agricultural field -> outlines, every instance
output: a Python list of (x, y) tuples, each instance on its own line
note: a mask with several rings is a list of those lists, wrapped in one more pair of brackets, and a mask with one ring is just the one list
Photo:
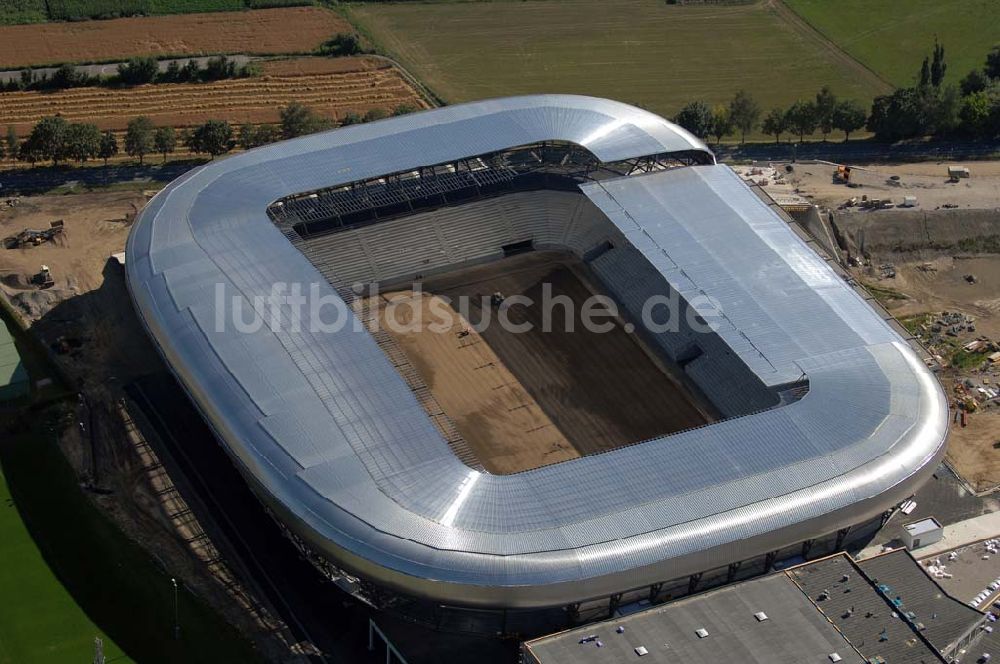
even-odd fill
[(687, 6), (668, 5), (660, 0), (538, 0), (531, 2), (459, 3), (371, 3), (349, 7), (350, 19), (446, 101), (453, 102), (524, 93), (556, 92), (598, 95), (636, 104), (663, 115), (673, 115), (685, 102), (700, 98), (714, 104), (727, 101), (742, 86), (753, 93), (765, 109), (813, 96), (822, 85), (829, 85), (839, 96), (858, 99), (866, 104), (873, 96), (888, 91), (891, 87), (836, 49), (817, 43), (815, 32), (799, 20), (790, 21), (770, 4)]
[(865, 65), (898, 86), (908, 86), (915, 82), (923, 56), (931, 54), (935, 36), (945, 48), (948, 67), (946, 82), (956, 83), (971, 70), (982, 67), (987, 53), (993, 45), (1000, 43), (1000, 4), (994, 0), (909, 0), (905, 2), (861, 0), (783, 0), (788, 5), (818, 31)]
[(210, 119), (228, 120), (233, 125), (270, 123), (279, 121), (279, 107), (298, 100), (325, 117), (340, 119), (349, 111), (362, 113), (375, 107), (390, 111), (403, 104), (423, 109), (427, 105), (398, 69), (382, 61), (362, 57), (332, 59), (316, 58), (268, 61), (260, 77), (191, 84), (159, 84), (120, 89), (78, 88), (55, 92), (13, 92), (0, 95), (0, 127), (13, 125), (20, 136), (24, 137), (41, 117), (58, 113), (71, 122), (91, 122), (103, 129), (123, 130), (130, 119), (145, 114), (157, 125), (180, 127), (196, 125)]
[(351, 27), (335, 13), (316, 7), (293, 7), (248, 11), (116, 19), (112, 20), (7, 26), (0, 27), (0, 68), (11, 69), (28, 66), (122, 60), (135, 55), (176, 56), (222, 54), (278, 54), (309, 53), (336, 33), (350, 31)]
[(0, 0), (0, 24), (18, 24), (51, 21), (76, 21), (88, 19), (104, 19), (127, 16), (228, 11), (273, 7), (309, 5), (311, 0)]

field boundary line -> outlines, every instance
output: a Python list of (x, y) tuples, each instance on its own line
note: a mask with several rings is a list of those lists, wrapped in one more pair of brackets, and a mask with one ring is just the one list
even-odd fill
[(881, 93), (889, 93), (896, 89), (895, 85), (883, 77), (870, 67), (853, 56), (841, 47), (828, 36), (789, 6), (782, 0), (766, 0), (765, 7), (771, 9), (777, 17), (802, 36), (816, 42), (837, 60), (861, 73), (870, 80)]
[(408, 70), (402, 63), (400, 57), (389, 49), (379, 40), (375, 36), (372, 31), (352, 14), (350, 8), (343, 4), (338, 4), (334, 6), (325, 6), (328, 10), (332, 11), (340, 16), (368, 41), (376, 52), (370, 55), (381, 58), (397, 67), (406, 79), (407, 78), (415, 85), (417, 89), (433, 107), (446, 106), (449, 102)]

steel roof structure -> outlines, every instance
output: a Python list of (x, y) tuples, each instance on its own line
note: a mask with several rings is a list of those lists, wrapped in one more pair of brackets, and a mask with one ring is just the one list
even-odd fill
[[(712, 154), (697, 138), (651, 113), (604, 99), (553, 95), (510, 98), (459, 105), (316, 134), (236, 155), (193, 170), (156, 195), (139, 216), (128, 240), (126, 269), (130, 292), (141, 318), (168, 363), (258, 494), (290, 529), (336, 565), (388, 588), (449, 604), (494, 607), (557, 606), (639, 587), (739, 561), (863, 521), (912, 494), (943, 457), (949, 409), (936, 379), (899, 336), (726, 166), (686, 167), (590, 183), (582, 189), (684, 298), (708, 294), (722, 306), (719, 334), (731, 348), (733, 362), (744, 362), (769, 386), (808, 380), (809, 393), (790, 404), (593, 456), (505, 476), (477, 472), (459, 462), (367, 330), (354, 324), (333, 332), (315, 332), (308, 316), (292, 326), (288, 306), (265, 302), (275, 283), (318, 284), (318, 295), (340, 301), (334, 289), (266, 216), (267, 205), (289, 195), (542, 141), (577, 143), (604, 162), (691, 150)], [(286, 323), (243, 332), (220, 323), (220, 288), (247, 319), (253, 309)]]

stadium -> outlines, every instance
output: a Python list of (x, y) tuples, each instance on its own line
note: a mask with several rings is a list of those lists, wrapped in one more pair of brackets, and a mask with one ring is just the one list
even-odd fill
[[(183, 176), (154, 197), (136, 221), (127, 244), (128, 289), (151, 339), (254, 491), (312, 560), (370, 597), (406, 597), (441, 605), (487, 609), (538, 609), (659, 595), (675, 584), (693, 590), (705, 573), (734, 577), (741, 568), (768, 569), (785, 554), (842, 546), (851, 528), (877, 521), (928, 478), (944, 455), (949, 407), (935, 377), (896, 329), (814, 251), (779, 212), (688, 132), (644, 110), (597, 98), (543, 94), (463, 104), (302, 137), (212, 162)], [(388, 293), (404, 293), (421, 307), (465, 296), (488, 296), (478, 315), (516, 294), (537, 294), (544, 285), (576, 304), (597, 293), (612, 300), (620, 312), (608, 333), (510, 333), (496, 326), (471, 331), (464, 322), (442, 334), (383, 329)], [(315, 285), (308, 297), (341, 303), (356, 323), (331, 330), (273, 297), (275, 283)], [(685, 324), (665, 332), (650, 326), (648, 303), (657, 297), (677, 302)], [(221, 324), (219, 292), (232, 299), (234, 320), (262, 316), (282, 324), (248, 329)], [(708, 298), (719, 313), (711, 331), (693, 329)], [(536, 313), (512, 304), (507, 312), (528, 321)]]

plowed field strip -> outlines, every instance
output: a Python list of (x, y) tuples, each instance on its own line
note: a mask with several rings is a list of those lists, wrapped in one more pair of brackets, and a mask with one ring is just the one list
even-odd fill
[(223, 119), (235, 123), (277, 122), (280, 107), (292, 101), (299, 101), (328, 117), (340, 118), (348, 111), (363, 112), (373, 108), (391, 110), (402, 103), (421, 108), (426, 106), (417, 93), (396, 69), (390, 67), (373, 71), (291, 76), (268, 76), (203, 84), (162, 84), (123, 89), (81, 88), (51, 93), (19, 92), (0, 95), (0, 126), (14, 125), (21, 134), (42, 117), (59, 113), (68, 120), (93, 122), (105, 129), (122, 129), (136, 115), (149, 115), (155, 123), (177, 126), (193, 125), (209, 119)]

